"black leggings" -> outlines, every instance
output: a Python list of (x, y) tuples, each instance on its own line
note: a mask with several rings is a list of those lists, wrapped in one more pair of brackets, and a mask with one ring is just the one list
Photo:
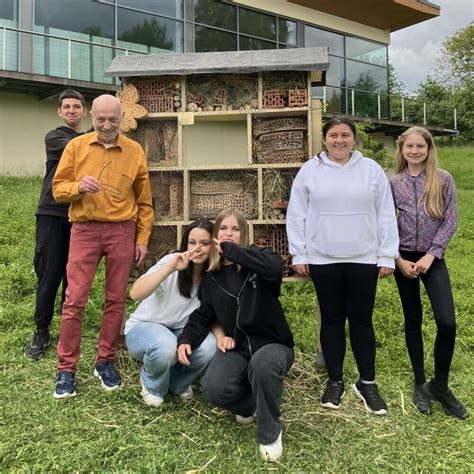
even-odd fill
[(351, 346), (361, 378), (368, 381), (375, 380), (375, 336), (372, 321), (372, 316), (375, 298), (378, 274), (376, 264), (338, 263), (323, 265), (310, 265), (310, 272), (316, 291), (320, 307), (322, 324), (320, 338), (330, 380), (337, 381), (342, 380), (343, 374), (343, 365), (346, 349), (345, 326), (346, 317), (349, 322), (349, 330)]
[[(448, 271), (444, 260), (436, 258), (426, 274), (421, 274), (419, 278), (411, 279), (404, 277), (398, 269), (394, 273), (400, 295), (405, 321), (405, 335), (407, 347), (413, 370), (416, 384), (421, 384), (425, 382), (424, 358), (422, 328), (422, 305), (420, 295), (420, 278), (423, 283), (431, 303), (434, 317), (437, 327), (437, 332), (434, 350), (435, 372), (435, 380), (442, 383), (447, 383), (454, 350), (456, 329), (454, 305)], [(402, 258), (414, 262), (418, 261), (425, 253), (400, 251)]]

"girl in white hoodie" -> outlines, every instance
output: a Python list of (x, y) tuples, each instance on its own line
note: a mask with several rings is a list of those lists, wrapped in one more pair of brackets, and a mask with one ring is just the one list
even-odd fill
[(355, 393), (363, 402), (369, 412), (379, 415), (387, 414), (387, 405), (379, 393), (375, 380), (375, 337), (372, 322), (372, 316), (378, 277), (385, 277), (393, 273), (395, 259), (398, 255), (398, 236), (396, 216), (389, 183), (382, 168), (375, 162), (354, 149), (356, 142), (356, 129), (351, 120), (334, 118), (326, 122), (323, 127), (323, 136), (326, 150), (304, 164), (294, 180), (286, 219), (289, 248), (295, 272), (302, 276), (311, 276), (316, 290), (321, 312), (321, 343), (327, 366), (329, 379), (321, 401), (322, 407), (338, 409), (344, 395), (343, 368), (346, 346), (344, 327), (348, 318), (351, 344), (360, 375), (359, 380), (352, 386)]

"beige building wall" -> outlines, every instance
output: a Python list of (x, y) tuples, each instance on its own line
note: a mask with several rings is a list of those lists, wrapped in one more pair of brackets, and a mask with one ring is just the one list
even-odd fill
[[(334, 30), (388, 44), (390, 43), (390, 32), (378, 29), (318, 11), (288, 2), (287, 0), (235, 0), (234, 3), (255, 8), (302, 21), (308, 23)], [(351, 2), (357, 0), (347, 0)]]
[[(35, 98), (23, 94), (5, 93), (0, 93), (0, 175), (43, 175), (45, 170), (45, 152), (44, 137), (47, 132), (59, 126), (63, 123), (57, 114), (57, 96), (49, 100), (39, 101)], [(92, 125), (89, 117), (83, 122), (85, 130)]]

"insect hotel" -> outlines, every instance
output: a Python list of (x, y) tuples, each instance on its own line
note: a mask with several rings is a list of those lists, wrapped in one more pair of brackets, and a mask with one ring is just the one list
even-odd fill
[(147, 268), (160, 257), (176, 248), (180, 241), (184, 226), (192, 220), (202, 217), (215, 218), (218, 212), (228, 207), (240, 209), (248, 219), (250, 240), (257, 245), (271, 246), (284, 257), (286, 278), (292, 275), (285, 228), (285, 215), (293, 180), (302, 164), (321, 149), (321, 103), (311, 98), (311, 83), (322, 81), (329, 66), (326, 47), (277, 50), (122, 56), (114, 59), (105, 75), (122, 78), (122, 89), (118, 94), (124, 109), (123, 133), (141, 144), (146, 153), (152, 189), (155, 222), (150, 241)]

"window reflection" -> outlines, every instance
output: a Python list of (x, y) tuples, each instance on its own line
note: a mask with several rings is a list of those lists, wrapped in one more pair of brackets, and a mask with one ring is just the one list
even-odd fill
[[(241, 8), (239, 10), (239, 23), (240, 33), (256, 36), (273, 40), (276, 40), (276, 17), (271, 15), (261, 13)], [(266, 49), (264, 48), (249, 48), (252, 49)]]
[(388, 90), (388, 83), (387, 70), (388, 69), (376, 66), (370, 66), (366, 64), (355, 62), (356, 61), (347, 60), (347, 86), (351, 88), (373, 92), (383, 92)]
[(182, 52), (182, 24), (179, 22), (137, 12), (133, 12), (129, 10), (119, 9), (117, 21), (118, 35), (118, 39), (125, 42), (140, 44), (165, 50)]
[(2, 0), (0, 3), (0, 19), (11, 20), (17, 20), (17, 0)]
[(344, 56), (344, 38), (342, 35), (305, 25), (304, 31), (305, 33), (305, 47), (329, 47), (329, 53), (333, 55)]
[(237, 18), (236, 7), (232, 5), (222, 3), (221, 1), (211, 0), (194, 0), (194, 18), (195, 22), (233, 31), (237, 31)]
[(287, 20), (280, 18), (278, 21), (278, 39), (280, 43), (286, 43), (292, 45), (297, 45), (297, 26), (296, 22)]
[(183, 0), (117, 0), (118, 5), (127, 6), (132, 7), (138, 10), (142, 10), (167, 16), (179, 19), (183, 19)]
[(276, 43), (272, 42), (244, 36), (239, 36), (239, 50), (258, 50), (273, 49), (277, 49)]
[(36, 0), (35, 7), (35, 25), (62, 30), (68, 32), (76, 32), (101, 37), (114, 38), (114, 6), (98, 3), (93, 0), (84, 0), (80, 1), (74, 0)]
[(195, 51), (198, 52), (221, 51), (230, 51), (237, 50), (237, 34), (225, 32), (218, 30), (197, 26), (195, 26)]
[(387, 65), (387, 46), (369, 41), (351, 37), (346, 37), (346, 54), (348, 58), (385, 66)]

